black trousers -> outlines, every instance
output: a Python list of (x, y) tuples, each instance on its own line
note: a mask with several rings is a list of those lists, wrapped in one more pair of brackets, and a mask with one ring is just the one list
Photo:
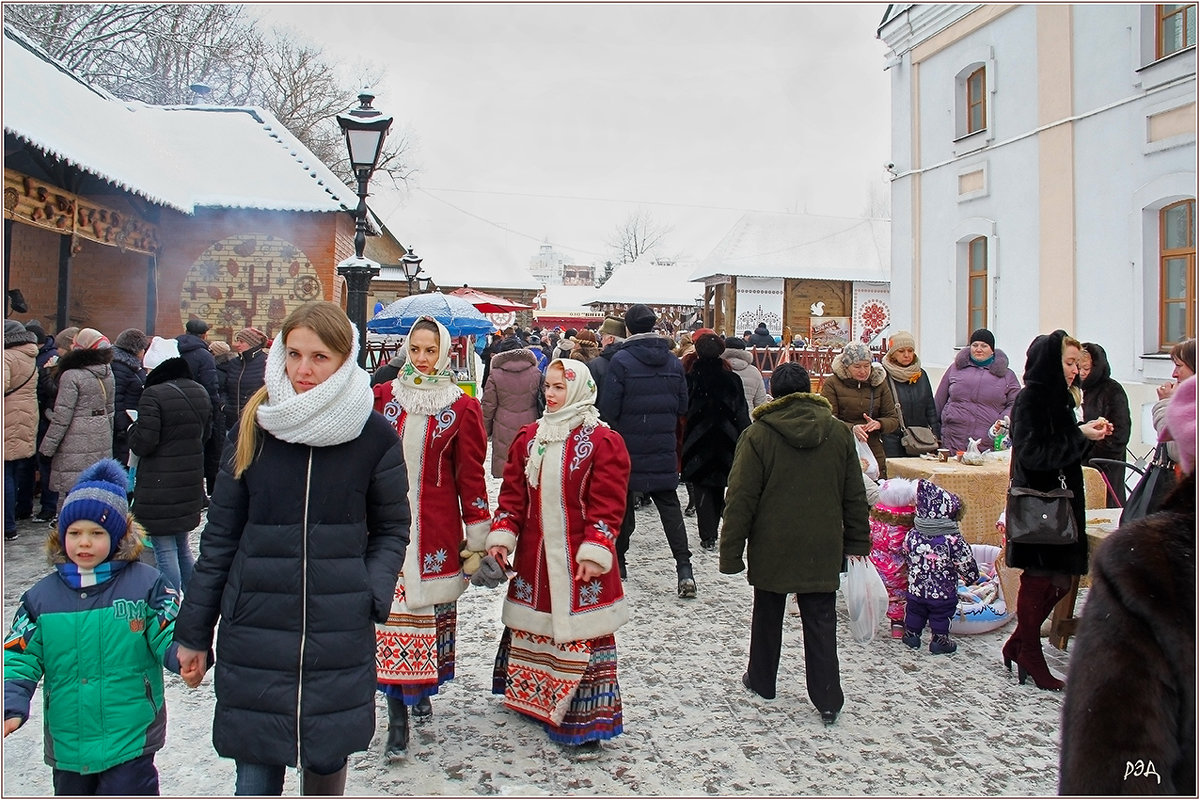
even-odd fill
[(696, 498), (696, 511), (700, 542), (717, 540), (719, 526), (725, 507), (725, 486), (711, 486), (695, 485), (694, 489)]
[(55, 794), (61, 796), (99, 795), (120, 796), (159, 796), (159, 776), (151, 753), (120, 764), (98, 773), (84, 774), (55, 769), (51, 770)]
[[(640, 493), (651, 497), (658, 511), (678, 572), (686, 566), (690, 578), (691, 554), (687, 544), (687, 535), (676, 489)], [(616, 544), (619, 565), (625, 564), (631, 536), (635, 528), (635, 493), (631, 489), (627, 494), (626, 510)]]
[[(844, 704), (836, 645), (835, 592), (796, 595), (803, 626), (804, 655), (806, 680), (809, 698), (818, 711), (840, 712)], [(752, 618), (748, 676), (751, 687), (764, 698), (773, 699), (776, 693), (776, 682), (781, 653), (783, 619), (787, 595), (755, 588)]]

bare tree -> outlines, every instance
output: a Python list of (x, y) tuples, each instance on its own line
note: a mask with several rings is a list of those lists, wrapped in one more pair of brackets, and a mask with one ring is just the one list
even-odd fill
[[(258, 105), (270, 111), (320, 159), (351, 185), (353, 179), (335, 115), (351, 105), (360, 87), (382, 76), (365, 73), (353, 88), (339, 83), (336, 71), (321, 49), (275, 30), (263, 33), (241, 4), (19, 4), (5, 4), (5, 21), (11, 24), (78, 75), (122, 99), (158, 104), (188, 104), (197, 101), (192, 87), (200, 83), (208, 87), (207, 103), (235, 106)], [(410, 148), (408, 133), (391, 134), (377, 168), (402, 182), (415, 172), (405, 155)]]
[(665, 238), (671, 228), (656, 222), (648, 212), (642, 209), (630, 213), (623, 223), (616, 228), (612, 238), (608, 243), (623, 263), (634, 262), (643, 254), (659, 249), (664, 245)]

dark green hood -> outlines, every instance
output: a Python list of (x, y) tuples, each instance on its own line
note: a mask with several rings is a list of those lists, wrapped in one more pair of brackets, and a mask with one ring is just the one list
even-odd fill
[(753, 414), (755, 421), (772, 429), (790, 446), (797, 449), (805, 449), (817, 447), (829, 437), (831, 426), (841, 424), (834, 419), (829, 401), (821, 395), (812, 393), (794, 393), (771, 401), (754, 409)]

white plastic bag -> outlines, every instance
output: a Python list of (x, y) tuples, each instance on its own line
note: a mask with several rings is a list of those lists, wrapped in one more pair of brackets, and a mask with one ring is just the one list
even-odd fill
[(858, 458), (867, 461), (867, 467), (863, 472), (868, 475), (871, 479), (877, 481), (879, 478), (879, 466), (876, 458), (868, 445), (856, 438), (855, 441)]
[(887, 591), (874, 565), (865, 557), (853, 557), (849, 559), (848, 570), (844, 577), (843, 586), (843, 593), (846, 600), (852, 635), (856, 642), (865, 643), (873, 639), (880, 622), (886, 615), (888, 600)]

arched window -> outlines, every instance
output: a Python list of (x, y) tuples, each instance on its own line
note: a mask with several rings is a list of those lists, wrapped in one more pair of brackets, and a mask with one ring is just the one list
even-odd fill
[(1168, 350), (1177, 342), (1195, 336), (1196, 292), (1195, 199), (1188, 199), (1164, 207), (1159, 214), (1159, 266), (1160, 350)]

